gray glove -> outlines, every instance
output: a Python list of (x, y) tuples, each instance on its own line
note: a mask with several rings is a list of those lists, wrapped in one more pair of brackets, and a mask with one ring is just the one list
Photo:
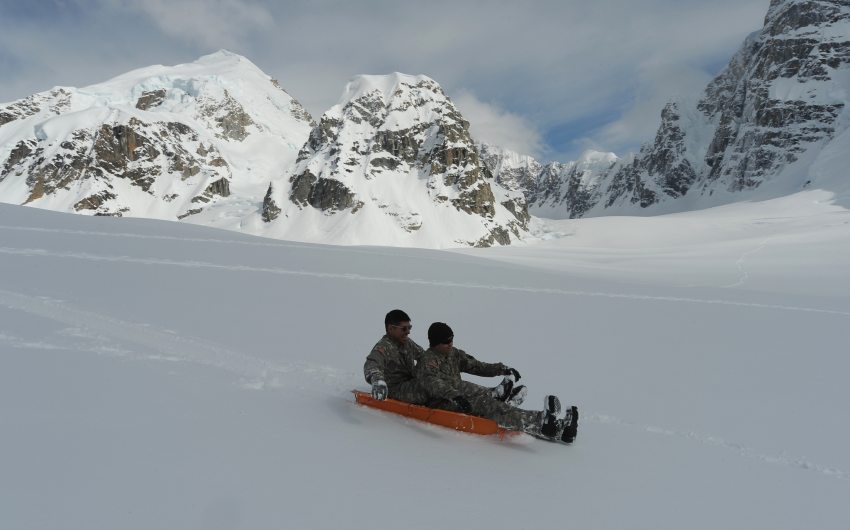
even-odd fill
[(371, 394), (374, 399), (381, 401), (387, 399), (388, 395), (388, 387), (385, 381), (380, 378), (372, 383), (372, 387)]

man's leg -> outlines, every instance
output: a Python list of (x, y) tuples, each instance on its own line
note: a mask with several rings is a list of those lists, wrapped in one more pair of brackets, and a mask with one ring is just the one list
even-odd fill
[(390, 388), (389, 397), (393, 399), (419, 405), (424, 405), (428, 400), (428, 396), (421, 388), (414, 379), (412, 379), (396, 385)]
[(487, 418), (494, 420), (500, 426), (505, 428), (539, 434), (543, 416), (543, 411), (531, 411), (515, 408), (497, 399), (493, 398), (490, 389), (464, 381), (461, 386), (462, 393), (469, 401), (472, 407), (470, 414)]

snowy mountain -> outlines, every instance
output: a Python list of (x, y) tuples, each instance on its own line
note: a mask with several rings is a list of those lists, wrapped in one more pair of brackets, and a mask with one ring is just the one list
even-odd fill
[[(613, 175), (601, 203), (606, 208), (628, 205), (650, 206), (684, 197), (683, 205), (708, 205), (743, 198), (779, 196), (813, 186), (834, 185), (814, 179), (809, 170), (824, 149), (847, 129), (850, 80), (850, 3), (843, 1), (817, 0), (773, 0), (766, 16), (764, 28), (749, 37), (724, 71), (710, 83), (701, 99), (694, 106), (683, 102), (670, 102), (661, 114), (662, 122), (654, 142), (643, 149), (636, 158)], [(850, 188), (850, 181), (845, 181), (835, 192), (844, 193)]]
[(541, 163), (527, 155), (523, 155), (492, 145), (483, 144), (479, 147), (484, 164), (496, 178), (497, 182), (510, 189), (518, 191), (524, 194), (528, 203), (529, 214), (554, 219), (568, 217), (571, 209), (576, 209), (581, 205), (591, 202), (598, 191), (602, 177), (616, 167), (619, 159), (614, 153), (589, 150), (583, 153), (578, 160), (565, 163), (557, 162)]
[(268, 182), (291, 164), (314, 123), (302, 106), (246, 58), (222, 50), (192, 63), (170, 67), (156, 66), (135, 70), (103, 83), (82, 88), (59, 87), (0, 107), (0, 200), (61, 211), (101, 215), (147, 217), (174, 220), (197, 215), (211, 207), (224, 205), (231, 216), (244, 215), (243, 210), (261, 199)]
[(481, 162), (477, 148), (469, 134), (469, 124), (435, 81), (427, 77), (395, 73), (387, 76), (360, 76), (348, 84), (339, 103), (324, 114), (301, 151), (287, 181), (272, 182), (264, 203), (262, 220), (270, 225), (263, 233), (286, 239), (300, 239), (312, 231), (322, 234), (323, 242), (381, 244), (433, 247), (505, 245), (527, 233), (529, 217), (523, 193), (500, 186)]
[(339, 104), (328, 111), (317, 126), (301, 105), (247, 59), (223, 50), (190, 64), (142, 68), (98, 85), (77, 89), (62, 86), (0, 107), (0, 201), (69, 212), (179, 220), (292, 240), (345, 244), (367, 244), (432, 247), (508, 244), (527, 233), (529, 217), (523, 194), (500, 187), (481, 163), (466, 122), (438, 84), (425, 76), (362, 76), (349, 83)]
[[(841, 174), (824, 174), (818, 166), (840, 167), (831, 160), (840, 155), (850, 166), (850, 156), (830, 146), (847, 130), (850, 119), (850, 6), (845, 0), (772, 0), (762, 30), (749, 36), (727, 67), (709, 84), (699, 99), (671, 101), (661, 112), (661, 124), (653, 141), (645, 145), (636, 156), (626, 157), (611, 167), (604, 164), (589, 167), (579, 176), (555, 164), (546, 165), (546, 173), (535, 167), (538, 177), (527, 179), (525, 190), (532, 213), (561, 217), (659, 213), (695, 209), (738, 201), (777, 197), (812, 187), (827, 189), (842, 198), (850, 193), (850, 181)], [(514, 178), (495, 169), (497, 180)], [(491, 166), (501, 163), (492, 159)]]
[(749, 36), (740, 51), (697, 99), (672, 101), (663, 109), (657, 136), (637, 154), (619, 158), (612, 153), (590, 151), (574, 162), (541, 164), (533, 158), (473, 142), (465, 119), (433, 79), (401, 74), (356, 77), (345, 89), (342, 98), (315, 123), (302, 106), (248, 60), (223, 50), (186, 65), (147, 67), (82, 89), (63, 87), (0, 106), (0, 201), (68, 212), (178, 220), (277, 238), (309, 242), (431, 247), (506, 245), (529, 235), (530, 214), (551, 218), (677, 212), (740, 201), (779, 197), (812, 187), (831, 191), (839, 201), (850, 197), (850, 179), (827, 168), (846, 167), (850, 158), (841, 147), (850, 122), (850, 7), (845, 0), (772, 0), (762, 30)]

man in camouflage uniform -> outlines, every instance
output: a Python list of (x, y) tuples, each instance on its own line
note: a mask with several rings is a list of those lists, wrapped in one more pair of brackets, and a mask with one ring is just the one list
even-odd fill
[[(415, 365), (425, 350), (408, 337), (412, 328), (410, 317), (402, 310), (396, 309), (389, 312), (385, 317), (385, 334), (372, 349), (364, 365), (364, 375), (367, 382), (372, 385), (372, 396), (379, 400), (389, 398), (421, 405), (428, 401), (428, 395), (415, 380)], [(515, 369), (499, 364), (501, 371), (491, 375), (506, 375), (502, 382), (494, 388), (486, 388), (470, 383), (466, 383), (469, 389), (475, 388), (477, 392), (487, 393), (496, 399), (516, 405), (521, 404), (527, 392), (524, 385), (515, 386), (514, 382), (521, 377)]]
[(390, 398), (416, 404), (424, 404), (428, 397), (414, 379), (414, 368), (424, 349), (408, 337), (412, 328), (410, 317), (402, 310), (396, 309), (389, 312), (385, 317), (385, 334), (371, 350), (364, 365), (364, 375), (367, 382), (372, 385), (372, 396), (379, 400)]
[(428, 334), (430, 348), (420, 356), (415, 372), (420, 388), (427, 395), (426, 406), (471, 414), (492, 419), (502, 427), (569, 443), (575, 438), (578, 415), (576, 407), (572, 407), (563, 419), (557, 419), (556, 415), (560, 413), (560, 402), (556, 396), (546, 396), (543, 411), (532, 411), (516, 408), (493, 396), (490, 390), (461, 379), (461, 372), (486, 377), (510, 374), (518, 379), (519, 375), (517, 371), (501, 363), (484, 363), (463, 351), (453, 347), (453, 331), (446, 323), (436, 322), (429, 327)]

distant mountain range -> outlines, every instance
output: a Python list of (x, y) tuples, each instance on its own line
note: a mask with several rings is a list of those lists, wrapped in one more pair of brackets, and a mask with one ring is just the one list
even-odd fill
[[(617, 160), (612, 154), (587, 153), (578, 162), (541, 164), (532, 159), (490, 148), (485, 160), (498, 181), (518, 184), (524, 190), (532, 214), (570, 218), (616, 214), (640, 215), (703, 208), (736, 201), (781, 196), (810, 187), (823, 187), (842, 195), (850, 193), (850, 175), (832, 175), (816, 170), (819, 158), (830, 157), (829, 167), (836, 167), (837, 145), (830, 146), (848, 129), (850, 92), (850, 3), (846, 0), (772, 0), (762, 30), (751, 34), (729, 64), (694, 101), (672, 101), (661, 111), (661, 124), (654, 140), (644, 145), (637, 155)], [(850, 154), (845, 155), (843, 167), (850, 167)]]
[(663, 109), (657, 136), (635, 155), (620, 158), (612, 153), (588, 152), (575, 162), (542, 164), (530, 157), (473, 141), (467, 122), (434, 79), (400, 74), (357, 77), (348, 84), (340, 101), (316, 122), (300, 104), (246, 58), (222, 50), (190, 64), (141, 68), (100, 84), (82, 88), (60, 87), (0, 106), (0, 201), (68, 212), (180, 220), (284, 239), (329, 243), (435, 247), (504, 245), (528, 236), (530, 215), (561, 218), (618, 214), (649, 214), (701, 208), (740, 200), (785, 195), (813, 186), (850, 193), (850, 179), (820, 170), (819, 157), (830, 157), (829, 168), (842, 167), (834, 159), (844, 155), (829, 146), (847, 130), (850, 78), (850, 2), (831, 0), (772, 0), (763, 29), (749, 36), (729, 64), (694, 101), (673, 101)]

